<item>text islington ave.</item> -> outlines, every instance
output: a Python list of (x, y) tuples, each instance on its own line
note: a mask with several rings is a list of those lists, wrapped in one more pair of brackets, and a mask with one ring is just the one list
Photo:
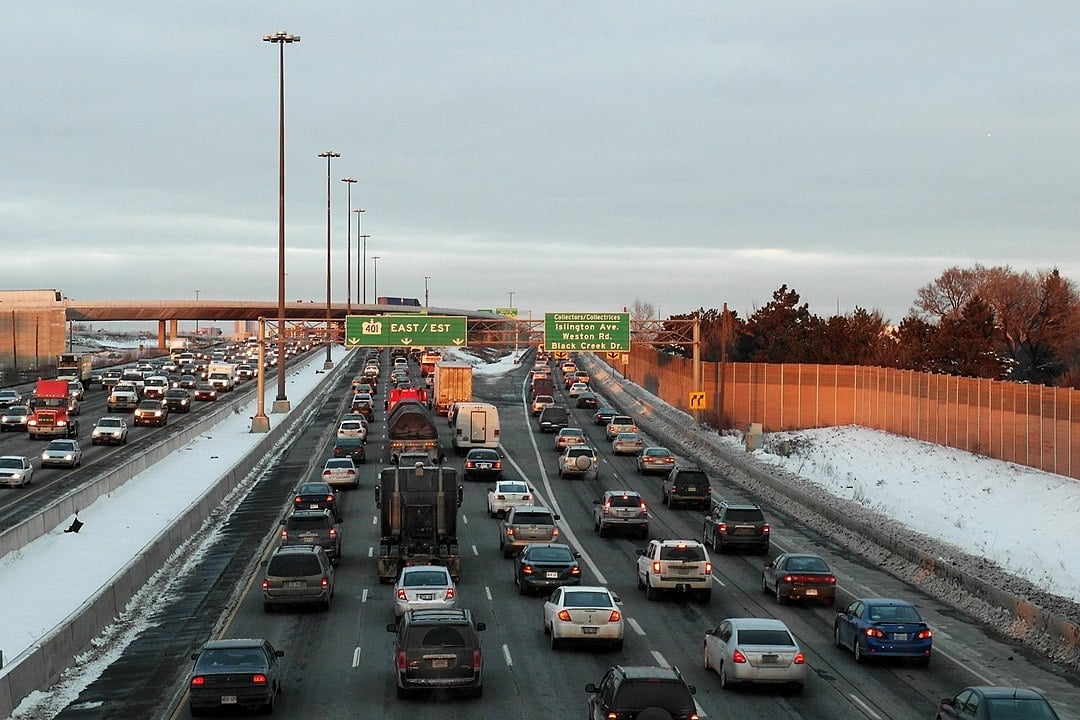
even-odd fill
[(627, 314), (613, 313), (549, 313), (546, 318), (545, 346), (550, 350), (585, 351), (605, 351), (628, 350), (629, 320)]

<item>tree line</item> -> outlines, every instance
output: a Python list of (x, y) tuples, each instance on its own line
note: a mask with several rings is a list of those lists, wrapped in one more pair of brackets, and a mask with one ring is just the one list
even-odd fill
[[(669, 321), (699, 319), (701, 360), (710, 361), (862, 365), (889, 367), (936, 373), (1080, 388), (1080, 296), (1073, 282), (1061, 276), (1057, 269), (1020, 273), (1007, 266), (987, 267), (978, 264), (970, 268), (951, 267), (917, 292), (912, 308), (898, 325), (891, 325), (879, 311), (858, 307), (850, 313), (823, 318), (810, 312), (796, 290), (784, 284), (773, 293), (771, 301), (745, 318), (728, 309), (699, 309), (688, 314), (670, 316)], [(692, 351), (684, 324), (664, 323), (665, 329), (680, 335), (664, 350), (689, 357)], [(630, 316), (640, 319), (651, 317), (652, 306), (635, 300)]]

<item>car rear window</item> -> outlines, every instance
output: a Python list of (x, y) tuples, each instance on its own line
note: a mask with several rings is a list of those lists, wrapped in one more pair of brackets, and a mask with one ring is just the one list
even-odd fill
[(670, 710), (675, 710), (694, 707), (693, 700), (685, 684), (673, 681), (625, 681), (619, 687), (615, 704), (621, 710), (633, 710), (656, 706)]
[(468, 647), (467, 636), (462, 633), (462, 629), (447, 625), (437, 626), (411, 626), (405, 645), (410, 648), (431, 647)]
[(759, 509), (731, 508), (727, 512), (726, 517), (729, 522), (763, 522), (764, 518), (762, 513)]
[(641, 501), (639, 496), (635, 495), (621, 496), (612, 496), (610, 499), (610, 505), (616, 507), (635, 507), (639, 506)]
[(985, 701), (988, 709), (987, 717), (996, 720), (1056, 720), (1056, 716), (1052, 714), (1046, 702), (1038, 699), (1015, 698), (990, 698)]
[(707, 476), (705, 473), (697, 471), (681, 471), (678, 476), (676, 481), (682, 484), (707, 485), (709, 481)]
[(322, 516), (312, 517), (303, 517), (291, 516), (286, 522), (287, 529), (294, 530), (321, 530), (327, 528), (327, 522), (326, 518)]
[(612, 601), (610, 596), (607, 592), (584, 591), (566, 591), (564, 597), (563, 605), (567, 607), (598, 608), (603, 608), (612, 607)]
[(498, 490), (504, 493), (523, 493), (527, 492), (527, 486), (520, 483), (510, 483), (499, 485)]
[(705, 558), (704, 549), (700, 546), (695, 545), (691, 546), (661, 546), (660, 559), (665, 560), (692, 561), (703, 561)]
[(267, 574), (276, 577), (290, 577), (314, 575), (321, 574), (322, 569), (318, 560), (315, 556), (310, 554), (298, 555), (287, 554), (272, 557), (269, 564)]
[(513, 516), (514, 523), (519, 524), (552, 525), (554, 522), (552, 515), (546, 512), (515, 512)]
[(404, 577), (404, 585), (412, 587), (429, 586), (446, 586), (448, 581), (446, 573), (435, 571), (418, 571), (406, 573)]
[(794, 642), (789, 633), (782, 630), (762, 629), (742, 629), (738, 631), (738, 643), (742, 644), (751, 645), (793, 646)]
[(528, 552), (529, 559), (536, 562), (556, 562), (571, 561), (573, 557), (570, 551), (566, 548), (546, 547), (535, 547)]

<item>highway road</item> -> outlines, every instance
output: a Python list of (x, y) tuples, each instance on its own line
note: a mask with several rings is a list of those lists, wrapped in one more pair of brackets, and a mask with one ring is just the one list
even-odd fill
[[(633, 457), (613, 457), (589, 411), (571, 410), (578, 423), (601, 450), (602, 464), (597, 481), (558, 480), (551, 434), (539, 434), (521, 399), (525, 367), (507, 375), (476, 379), (475, 395), (499, 406), (508, 477), (526, 477), (546, 503), (560, 514), (563, 538), (582, 552), (585, 583), (605, 583), (620, 596), (627, 623), (625, 648), (619, 652), (579, 648), (551, 651), (541, 625), (542, 597), (519, 597), (512, 582), (511, 565), (497, 550), (497, 521), (487, 517), (485, 483), (465, 483), (459, 538), (463, 556), (459, 601), (484, 622), (485, 687), (483, 699), (434, 696), (397, 700), (391, 670), (392, 637), (385, 626), (393, 620), (390, 585), (379, 585), (372, 556), (379, 531), (373, 491), (376, 472), (385, 459), (385, 412), (377, 411), (359, 491), (344, 493), (343, 553), (332, 610), (262, 611), (258, 563), (268, 554), (296, 483), (318, 474), (349, 398), (348, 373), (304, 432), (224, 522), (212, 545), (176, 577), (148, 626), (58, 718), (188, 717), (184, 694), (190, 655), (209, 637), (265, 637), (285, 651), (286, 679), (276, 712), (282, 717), (489, 718), (584, 717), (586, 683), (598, 681), (611, 664), (668, 664), (678, 666), (696, 690), (702, 717), (906, 720), (932, 718), (938, 701), (967, 685), (1015, 683), (1044, 690), (1066, 717), (1080, 718), (1080, 678), (1042, 659), (1025, 654), (955, 610), (913, 590), (867, 560), (851, 556), (766, 506), (773, 529), (773, 554), (788, 549), (823, 554), (840, 577), (840, 605), (855, 595), (913, 599), (935, 632), (935, 655), (928, 669), (897, 661), (857, 666), (849, 652), (832, 646), (832, 609), (778, 604), (760, 591), (760, 569), (767, 559), (759, 555), (714, 554), (714, 592), (707, 606), (674, 598), (648, 601), (634, 578), (635, 552), (645, 541), (619, 537), (599, 538), (591, 527), (592, 501), (608, 488), (633, 488), (652, 501), (652, 538), (700, 538), (703, 514), (696, 510), (670, 510), (659, 503), (660, 478), (636, 475)], [(798, 697), (770, 687), (722, 691), (715, 673), (702, 668), (703, 631), (730, 616), (771, 616), (784, 620), (801, 642), (810, 668), (807, 687)], [(728, 497), (742, 497), (738, 488), (718, 476), (713, 491)]]

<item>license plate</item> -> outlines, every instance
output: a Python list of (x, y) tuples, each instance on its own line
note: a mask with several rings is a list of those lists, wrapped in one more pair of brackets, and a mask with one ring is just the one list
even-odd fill
[(317, 503), (311, 503), (309, 506), (310, 509), (319, 509), (319, 504)]
[(686, 487), (686, 491), (690, 493), (696, 492), (697, 490), (696, 486), (690, 485)]
[(599, 628), (593, 627), (583, 627), (582, 632), (586, 635), (597, 634)]
[(774, 654), (766, 654), (761, 656), (761, 660), (763, 664), (775, 664), (779, 662), (779, 656)]
[(894, 640), (898, 640), (905, 641), (909, 639), (909, 634), (905, 633), (893, 633), (891, 637)]
[(818, 595), (818, 593), (817, 589), (810, 588), (805, 590), (805, 594), (808, 596), (814, 596)]
[(430, 601), (434, 599), (434, 594), (430, 593), (422, 593), (418, 595), (420, 600)]
[(448, 668), (448, 660), (444, 658), (436, 658), (431, 660), (431, 668)]
[(545, 573), (545, 578), (550, 579), (557, 579), (559, 575), (559, 573), (557, 572), (549, 571)]
[(284, 584), (286, 588), (300, 588), (304, 587), (304, 582), (300, 581), (288, 581)]
[(237, 696), (225, 695), (221, 697), (221, 704), (226, 705), (232, 705), (237, 704)]
[(491, 464), (489, 463), (479, 463), (478, 465), (478, 469), (485, 469), (483, 470), (491, 469)]

